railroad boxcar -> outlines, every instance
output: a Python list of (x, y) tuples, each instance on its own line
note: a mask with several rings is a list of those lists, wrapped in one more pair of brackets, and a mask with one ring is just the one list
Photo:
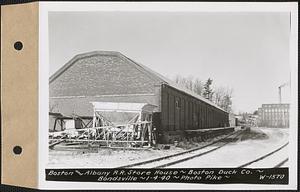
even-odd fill
[(49, 84), (49, 107), (52, 113), (60, 113), (65, 116), (71, 116), (75, 114), (79, 116), (93, 116), (93, 108), (90, 102), (138, 102), (151, 104), (157, 106), (153, 115), (153, 125), (159, 143), (169, 143), (175, 140), (180, 140), (186, 136), (186, 131), (191, 130), (211, 129), (229, 126), (229, 117), (228, 113), (210, 101), (180, 86), (168, 79), (145, 66), (130, 59), (118, 52), (108, 51), (97, 51), (77, 55), (50, 77)]

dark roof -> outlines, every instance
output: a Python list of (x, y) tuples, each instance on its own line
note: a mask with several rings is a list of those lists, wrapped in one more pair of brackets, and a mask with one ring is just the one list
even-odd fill
[(218, 106), (214, 103), (209, 100), (178, 84), (160, 74), (156, 72), (144, 65), (136, 62), (129, 58), (119, 52), (113, 51), (92, 51), (94, 52), (89, 52), (81, 54), (79, 54), (74, 57), (67, 63), (51, 76), (49, 80), (49, 83), (51, 83), (58, 77), (63, 73), (77, 61), (85, 58), (99, 55), (100, 56), (116, 56), (121, 58), (127, 61), (150, 78), (154, 80), (158, 80), (162, 83), (167, 84), (178, 90), (183, 92), (189, 95), (205, 102), (210, 105), (223, 111), (227, 113), (228, 112)]
[(54, 116), (64, 116), (60, 113), (49, 112), (49, 115)]

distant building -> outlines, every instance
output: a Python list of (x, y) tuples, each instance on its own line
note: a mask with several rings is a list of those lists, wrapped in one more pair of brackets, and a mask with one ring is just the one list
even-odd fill
[(285, 127), (289, 127), (289, 104), (262, 104), (262, 108), (258, 108), (258, 117), (259, 123), (258, 121), (258, 126), (263, 127), (276, 127), (280, 128), (280, 127), (284, 128)]
[(234, 127), (237, 126), (238, 122), (237, 124), (238, 118), (236, 118), (235, 114), (231, 113), (229, 113), (229, 123), (230, 127)]
[(252, 126), (253, 127), (257, 127), (258, 125), (258, 115), (250, 114), (247, 116), (247, 121), (246, 121), (248, 125)]
[(257, 127), (258, 125), (258, 115), (256, 115), (249, 113), (244, 113), (240, 115), (236, 115), (235, 117), (239, 125), (245, 125), (253, 127)]

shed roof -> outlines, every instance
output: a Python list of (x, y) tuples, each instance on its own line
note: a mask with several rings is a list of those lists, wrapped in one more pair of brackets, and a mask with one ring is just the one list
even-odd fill
[(58, 77), (63, 73), (77, 61), (85, 58), (97, 56), (116, 56), (121, 58), (125, 60), (129, 63), (130, 63), (139, 70), (141, 71), (152, 79), (155, 80), (159, 80), (162, 84), (166, 84), (193, 97), (194, 97), (214, 107), (227, 113), (228, 112), (218, 106), (214, 103), (209, 100), (178, 84), (160, 74), (156, 72), (144, 65), (140, 63), (138, 63), (127, 57), (119, 52), (113, 51), (92, 51), (94, 52), (90, 52), (79, 54), (75, 56), (67, 63), (52, 75), (49, 79), (49, 83), (51, 83)]

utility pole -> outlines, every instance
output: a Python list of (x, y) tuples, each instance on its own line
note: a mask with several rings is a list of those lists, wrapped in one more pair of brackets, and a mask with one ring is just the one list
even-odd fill
[(279, 102), (281, 105), (282, 102), (281, 89), (286, 86), (290, 85), (290, 82), (287, 82), (283, 84), (278, 87), (279, 93)]
[[(279, 102), (281, 105), (282, 102), (281, 89), (286, 86), (289, 86), (290, 85), (290, 81), (288, 82), (287, 82), (283, 84), (278, 87), (279, 93)], [(287, 124), (285, 118), (286, 120), (286, 117), (285, 112), (286, 114), (285, 110), (282, 114), (283, 115), (282, 122), (283, 126), (287, 126), (285, 125)]]

